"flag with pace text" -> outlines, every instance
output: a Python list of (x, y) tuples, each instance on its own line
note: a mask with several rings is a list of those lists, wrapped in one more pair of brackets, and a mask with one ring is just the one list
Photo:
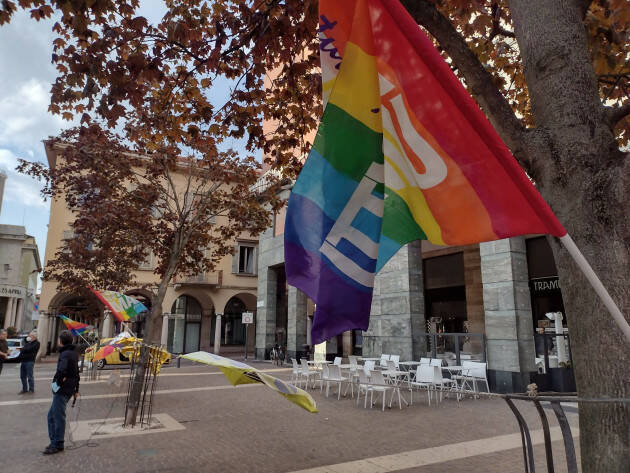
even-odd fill
[(290, 196), (285, 228), (285, 262), (287, 281), (307, 294), (317, 305), (312, 331), (313, 343), (319, 343), (347, 330), (368, 328), (375, 274), (406, 243), (424, 238), (438, 245), (462, 245), (533, 233), (563, 236), (566, 232), (478, 107), (430, 41), (397, 0), (320, 0), (320, 49), (325, 107), (314, 145)]
[(143, 312), (148, 311), (147, 307), (139, 301), (132, 297), (113, 291), (100, 291), (91, 289), (96, 296), (112, 313), (118, 321), (123, 322), (128, 321), (132, 318)]

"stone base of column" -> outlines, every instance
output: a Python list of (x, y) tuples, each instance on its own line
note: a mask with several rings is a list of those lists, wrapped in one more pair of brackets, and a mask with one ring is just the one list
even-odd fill
[(255, 350), (255, 357), (257, 360), (261, 360), (261, 361), (269, 358), (269, 350), (264, 348), (258, 348), (258, 346)]
[(536, 372), (517, 372), (494, 370), (489, 369), (487, 373), (490, 390), (497, 393), (523, 393), (527, 391), (527, 386), (535, 381)]

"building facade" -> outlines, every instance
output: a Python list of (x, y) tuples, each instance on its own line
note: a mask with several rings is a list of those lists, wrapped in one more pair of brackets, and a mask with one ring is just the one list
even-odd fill
[[(398, 354), (402, 360), (418, 360), (422, 357), (453, 354), (487, 361), (489, 380), (494, 390), (507, 392), (524, 391), (537, 372), (537, 363), (543, 355), (536, 350), (534, 333), (537, 328), (547, 326), (545, 314), (549, 312), (564, 312), (560, 287), (550, 246), (545, 236), (529, 236), (458, 247), (439, 247), (426, 241), (410, 243), (401, 249), (376, 275), (369, 328), (366, 332), (351, 331), (326, 342), (325, 352), (329, 355), (348, 355), (379, 356), (383, 353)], [(288, 356), (298, 358), (311, 349), (310, 328), (315, 307), (312, 301), (297, 289), (287, 284), (285, 275), (283, 238), (285, 209), (275, 217), (274, 226), (260, 237), (256, 353), (259, 358), (267, 357), (274, 343), (286, 344)], [(288, 198), (290, 191), (286, 190), (282, 198)]]
[[(234, 242), (234, 252), (219, 263), (213, 272), (199, 274), (184, 278), (175, 278), (169, 286), (161, 309), (162, 317), (154, 322), (150, 339), (154, 342), (160, 342), (172, 352), (181, 353), (202, 350), (218, 352), (240, 351), (244, 348), (245, 330), (249, 330), (248, 337), (251, 351), (254, 347), (255, 325), (244, 326), (241, 322), (241, 314), (246, 311), (255, 312), (257, 288), (257, 264), (258, 240), (247, 235), (243, 235)], [(115, 321), (95, 298), (87, 300), (74, 294), (59, 292), (56, 281), (43, 281), (39, 306), (40, 316), (40, 339), (42, 343), (41, 356), (55, 350), (57, 335), (63, 328), (59, 315), (65, 315), (75, 320), (92, 325), (103, 338), (112, 337), (121, 330), (120, 324)], [(74, 218), (62, 199), (52, 201), (44, 261), (49, 261), (62, 246), (64, 241), (73, 237), (70, 225)], [(157, 262), (151, 254), (138, 268), (135, 274), (137, 286), (123, 292), (136, 298), (150, 308), (151, 290), (157, 285), (158, 277), (154, 272)], [(50, 168), (54, 168), (60, 150), (46, 143), (46, 151)], [(143, 319), (141, 315), (130, 327), (139, 335), (146, 337)]]
[(34, 237), (26, 234), (26, 230), (23, 226), (7, 225), (0, 225), (0, 326), (4, 328), (15, 327), (19, 332), (31, 330), (37, 324), (36, 297), (38, 278), (39, 272), (42, 270), (39, 253)]

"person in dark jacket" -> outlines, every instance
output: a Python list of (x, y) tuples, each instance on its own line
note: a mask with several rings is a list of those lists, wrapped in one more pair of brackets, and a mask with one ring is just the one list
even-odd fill
[(40, 343), (37, 339), (37, 332), (33, 330), (26, 339), (26, 345), (20, 350), (19, 361), (21, 362), (20, 369), (20, 374), (22, 385), (22, 389), (18, 394), (34, 393), (34, 379), (33, 372), (35, 360), (40, 347)]
[(7, 331), (4, 329), (0, 329), (0, 373), (1, 375), (4, 360), (8, 359), (9, 351), (7, 340)]
[(46, 447), (43, 454), (54, 454), (64, 450), (65, 427), (66, 421), (66, 410), (67, 404), (71, 397), (77, 398), (79, 391), (79, 382), (80, 378), (78, 364), (78, 353), (73, 343), (73, 336), (69, 331), (65, 330), (59, 334), (59, 355), (56, 372), (53, 379), (52, 385), (53, 397), (50, 409), (48, 413), (48, 430), (50, 441), (50, 445)]

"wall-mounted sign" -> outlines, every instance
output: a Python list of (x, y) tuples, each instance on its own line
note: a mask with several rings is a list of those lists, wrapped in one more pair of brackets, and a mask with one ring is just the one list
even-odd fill
[(533, 293), (537, 293), (560, 290), (559, 278), (556, 276), (551, 276), (553, 277), (539, 278), (530, 280), (530, 287)]
[(252, 324), (253, 322), (253, 318), (254, 314), (251, 312), (243, 312), (242, 315), (242, 324)]
[(9, 297), (24, 298), (26, 295), (26, 288), (21, 286), (7, 285), (0, 285), (0, 297)]
[(258, 308), (263, 307), (265, 306), (265, 302), (264, 300), (261, 300), (257, 301), (257, 306)]

